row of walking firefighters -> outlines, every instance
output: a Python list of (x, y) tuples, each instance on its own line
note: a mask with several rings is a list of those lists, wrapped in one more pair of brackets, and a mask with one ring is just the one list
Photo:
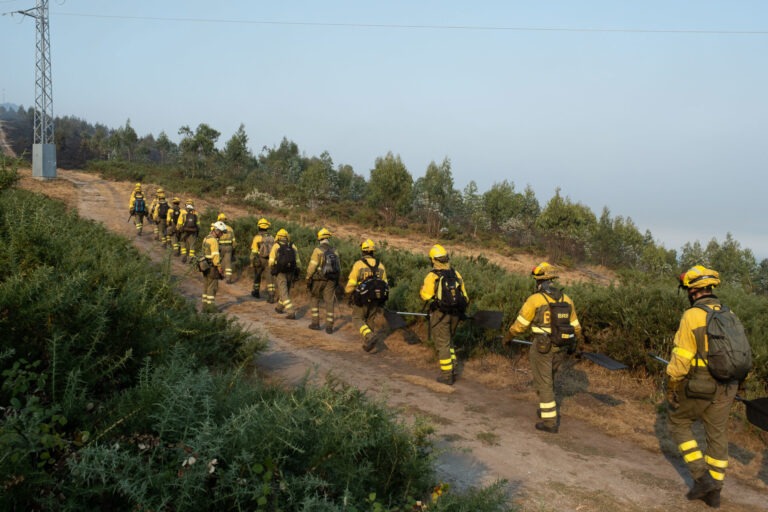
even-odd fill
[[(688, 499), (700, 499), (712, 507), (720, 507), (720, 494), (728, 462), (728, 422), (731, 405), (751, 366), (751, 353), (740, 321), (712, 292), (721, 282), (717, 271), (696, 265), (681, 275), (679, 287), (687, 291), (691, 306), (682, 316), (667, 369), (668, 424), (670, 433), (691, 473), (695, 484), (687, 494)], [(539, 403), (536, 429), (553, 434), (558, 433), (560, 423), (554, 389), (554, 376), (566, 357), (574, 353), (582, 331), (572, 299), (554, 284), (559, 269), (543, 261), (532, 270), (536, 291), (527, 298), (502, 341), (506, 345), (529, 329), (533, 333), (529, 359)], [(441, 371), (438, 382), (453, 386), (457, 375), (457, 360), (451, 339), (469, 304), (465, 283), (458, 271), (452, 268), (447, 251), (439, 244), (429, 250), (432, 268), (423, 281), (419, 295), (431, 312), (427, 316)], [(252, 296), (260, 299), (262, 281), (265, 281), (267, 300), (289, 319), (296, 319), (295, 310), (290, 294), (292, 285), (298, 277), (301, 263), (297, 249), (286, 230), (281, 228), (273, 237), (270, 233), (270, 223), (262, 217), (252, 242), (250, 259), (254, 272)], [(378, 342), (373, 321), (384, 310), (389, 291), (385, 266), (377, 257), (374, 242), (369, 239), (361, 243), (361, 257), (354, 263), (344, 288), (365, 351), (370, 352)], [(320, 330), (320, 304), (326, 304), (325, 332), (333, 333), (335, 295), (341, 275), (340, 258), (331, 243), (332, 233), (323, 227), (317, 234), (318, 245), (311, 254), (305, 281), (311, 298), (311, 329)], [(181, 212), (178, 197), (169, 208), (161, 189), (146, 212), (155, 222), (157, 239), (194, 263), (194, 244), (201, 224), (190, 199)], [(204, 277), (203, 308), (213, 308), (219, 279), (232, 277), (232, 252), (236, 244), (233, 229), (225, 223), (227, 217), (221, 213), (203, 242), (203, 255), (196, 261)], [(138, 184), (131, 199), (131, 214), (136, 216), (136, 228), (141, 235), (143, 195)], [(700, 448), (691, 430), (692, 423), (700, 419), (705, 430), (706, 448)], [(723, 360), (719, 353), (747, 351), (740, 367)]]

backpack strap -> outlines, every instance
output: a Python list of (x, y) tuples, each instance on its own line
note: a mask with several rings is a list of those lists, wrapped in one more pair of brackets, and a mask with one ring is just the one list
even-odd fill
[[(715, 309), (702, 304), (698, 304), (691, 307), (703, 310), (706, 314), (705, 325), (704, 339), (706, 339), (708, 335), (707, 331), (707, 327), (709, 324), (712, 315), (715, 311)], [(708, 355), (708, 352), (703, 344), (703, 340), (696, 340), (697, 346), (697, 352), (694, 359), (700, 359), (703, 361), (707, 361), (706, 355)]]
[(377, 277), (377, 272), (379, 265), (379, 260), (376, 258), (374, 258), (375, 263), (373, 266), (368, 263), (367, 258), (368, 257), (364, 257), (360, 260), (373, 272), (374, 277)]

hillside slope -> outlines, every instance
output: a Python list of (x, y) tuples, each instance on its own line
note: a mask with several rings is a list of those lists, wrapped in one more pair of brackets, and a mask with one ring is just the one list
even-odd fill
[[(515, 363), (499, 358), (468, 362), (458, 383), (452, 388), (433, 383), (436, 372), (430, 349), (411, 344), (413, 333), (392, 332), (374, 354), (362, 353), (356, 333), (349, 323), (348, 309), (342, 305), (338, 331), (332, 336), (307, 330), (308, 306), (305, 296), (295, 298), (300, 319), (290, 323), (274, 313), (271, 305), (251, 299), (249, 276), (242, 276), (234, 285), (222, 285), (217, 300), (219, 307), (248, 326), (257, 327), (270, 335), (271, 349), (259, 362), (265, 374), (291, 383), (312, 370), (318, 379), (331, 374), (374, 395), (382, 394), (388, 402), (408, 415), (416, 413), (430, 417), (449, 452), (441, 457), (440, 469), (446, 479), (463, 486), (508, 478), (525, 510), (701, 510), (704, 506), (684, 500), (685, 487), (679, 457), (673, 452), (661, 453), (657, 437), (664, 439), (665, 426), (656, 417), (644, 389), (628, 375), (609, 375), (582, 362), (572, 367), (559, 379), (569, 384), (561, 388), (563, 421), (561, 434), (556, 437), (534, 431), (535, 405), (525, 358)], [(109, 229), (130, 237), (136, 232), (124, 218), (130, 186), (100, 179), (91, 174), (59, 171), (63, 180), (44, 184), (26, 179), (22, 185), (65, 199), (84, 216), (104, 223)], [(764, 510), (768, 497), (768, 453), (765, 444), (743, 436), (733, 439), (730, 475), (725, 488), (723, 510)], [(190, 300), (199, 301), (201, 282), (199, 275), (172, 258), (172, 267)], [(164, 253), (146, 236), (135, 239), (136, 244), (159, 262)], [(607, 431), (620, 427), (620, 437), (610, 437), (597, 426), (602, 420)]]

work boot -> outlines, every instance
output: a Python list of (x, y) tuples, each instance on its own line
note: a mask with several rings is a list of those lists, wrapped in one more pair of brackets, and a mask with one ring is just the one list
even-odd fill
[(717, 481), (713, 479), (709, 472), (707, 472), (701, 477), (694, 480), (694, 485), (686, 495), (688, 500), (693, 500), (702, 499), (711, 492), (719, 488)]
[(267, 302), (271, 304), (271, 303), (275, 303), (276, 301), (275, 295), (273, 293), (269, 293)]
[(436, 379), (438, 383), (449, 385), (453, 385), (455, 381), (455, 379), (452, 371), (443, 371), (441, 375)]
[(137, 235), (140, 236), (142, 235), (142, 229), (138, 229), (137, 231)]
[(369, 334), (365, 339), (362, 347), (364, 351), (369, 352), (374, 348), (376, 344), (376, 340), (372, 334)]
[(721, 488), (717, 488), (705, 496), (704, 496), (703, 500), (709, 507), (714, 508), (720, 508), (721, 502), (721, 498), (720, 494), (721, 492)]
[(538, 422), (535, 424), (535, 428), (542, 431), (555, 434), (558, 433), (558, 429), (557, 425), (551, 426), (543, 422)]
[(230, 277), (229, 276), (226, 280), (227, 285), (228, 284), (232, 284), (233, 282), (232, 278)]
[(187, 261), (187, 255), (185, 254), (181, 256), (181, 261), (182, 263), (186, 263)]
[(279, 314), (283, 314), (285, 311), (282, 305), (279, 305), (275, 307), (275, 311)]
[(332, 334), (333, 332), (333, 325), (331, 324), (327, 324), (325, 328), (325, 332), (328, 334)]
[(256, 298), (260, 298), (260, 295), (259, 290), (252, 290), (251, 295), (252, 297)]
[(290, 311), (285, 318), (290, 320), (294, 320), (296, 319), (296, 315), (294, 311)]
[(320, 327), (319, 321), (314, 321), (313, 319), (312, 323), (309, 324), (308, 328), (314, 330), (318, 330), (322, 329)]

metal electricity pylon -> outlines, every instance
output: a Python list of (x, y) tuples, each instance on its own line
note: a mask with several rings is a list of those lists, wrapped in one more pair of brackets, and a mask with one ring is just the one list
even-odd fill
[(56, 150), (54, 140), (54, 122), (52, 106), (52, 89), (49, 24), (48, 8), (50, 0), (36, 0), (36, 7), (16, 12), (35, 19), (37, 36), (36, 41), (35, 98), (34, 136), (32, 157), (33, 163), (33, 176), (44, 178), (53, 178), (57, 177), (56, 168)]

